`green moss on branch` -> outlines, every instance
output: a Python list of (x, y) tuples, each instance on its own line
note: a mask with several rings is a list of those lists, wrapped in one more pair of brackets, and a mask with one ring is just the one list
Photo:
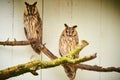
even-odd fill
[[(82, 58), (74, 59), (72, 59), (66, 56), (70, 56), (71, 55), (63, 56), (63, 57), (48, 61), (35, 60), (24, 64), (22, 64), (12, 67), (2, 70), (0, 70), (0, 80), (3, 79), (1, 80), (6, 79), (7, 79), (11, 77), (17, 76), (25, 73), (30, 72), (34, 75), (37, 75), (36, 70), (49, 68), (61, 65), (61, 64), (72, 63), (70, 64), (75, 64), (86, 61), (92, 59), (96, 57), (96, 54), (94, 54), (94, 55)], [(78, 47), (74, 47), (76, 48), (69, 53), (68, 54), (74, 55), (80, 51), (81, 49), (81, 47), (80, 46), (76, 46)]]

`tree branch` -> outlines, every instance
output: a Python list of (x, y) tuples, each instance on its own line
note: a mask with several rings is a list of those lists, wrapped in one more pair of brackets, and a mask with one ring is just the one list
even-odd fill
[[(33, 43), (37, 41), (34, 40), (30, 42), (28, 41), (0, 41), (0, 45), (2, 45), (7, 46), (5, 45), (10, 46), (19, 46), (30, 45), (30, 43)], [(41, 44), (38, 46), (41, 51), (47, 56), (51, 59), (55, 59), (59, 57), (56, 56), (54, 55), (53, 54), (47, 47), (46, 48), (44, 44)], [(81, 50), (90, 43), (86, 42), (88, 41), (83, 40), (80, 42), (82, 42), (81, 46), (80, 44)]]
[[(0, 45), (7, 46), (5, 45), (10, 46), (20, 46), (31, 45), (29, 44), (36, 42), (34, 40), (30, 42), (28, 41), (0, 41)], [(53, 52), (51, 52), (46, 48), (44, 44), (41, 44), (38, 46), (40, 50), (42, 50), (43, 53), (51, 59), (56, 59), (57, 57), (56, 56), (51, 53)]]
[[(30, 45), (30, 42), (28, 41), (0, 41), (0, 45), (7, 46), (5, 45), (10, 46), (21, 46)], [(34, 44), (34, 41), (33, 42)]]
[[(53, 67), (63, 64), (68, 63), (75, 64), (76, 68), (87, 70), (91, 71), (104, 72), (110, 72), (114, 71), (115, 72), (119, 72), (120, 74), (120, 67), (116, 68), (117, 67), (110, 67), (104, 68), (96, 65), (94, 66), (83, 64), (76, 64), (78, 63), (88, 61), (95, 58), (96, 56), (96, 54), (86, 57), (79, 59), (81, 58), (77, 59), (71, 59), (71, 56), (75, 55), (76, 51), (81, 51), (84, 47), (88, 45), (88, 42), (84, 40), (83, 40), (81, 45), (79, 45), (73, 50), (68, 54), (60, 58), (59, 58), (56, 56), (51, 52), (50, 51), (44, 44), (41, 44), (38, 46), (41, 51), (47, 56), (51, 59), (53, 60), (51, 61), (44, 61), (36, 60), (29, 62), (25, 64), (23, 64), (9, 68), (8, 68), (4, 70), (0, 70), (0, 79), (4, 79), (9, 78), (14, 76), (18, 76), (19, 75), (27, 72), (31, 72), (34, 75), (38, 75), (38, 73), (36, 73), (36, 70), (41, 69)], [(5, 42), (0, 41), (0, 45), (15, 46), (21, 46), (28, 45), (35, 42), (35, 41), (30, 42), (28, 41), (3, 41)]]
[[(69, 58), (68, 56), (64, 56), (60, 58), (49, 61), (44, 61), (36, 60), (29, 62), (25, 64), (22, 64), (12, 67), (2, 70), (0, 70), (0, 80), (3, 79), (1, 80), (6, 79), (7, 79), (11, 77), (17, 76), (25, 73), (30, 72), (34, 75), (38, 75), (39, 74), (35, 71), (41, 69), (49, 68), (61, 65), (62, 64), (68, 63), (73, 64), (75, 64), (86, 61), (93, 59), (97, 56), (96, 55), (95, 53), (94, 55), (82, 58), (74, 59)], [(79, 52), (81, 48), (79, 47), (74, 47), (76, 48), (67, 54), (73, 54), (74, 55)]]
[(87, 70), (91, 71), (104, 72), (114, 72), (112, 71), (120, 73), (120, 67), (108, 67), (104, 68), (100, 66), (94, 65), (93, 66), (84, 64), (76, 64), (76, 68)]

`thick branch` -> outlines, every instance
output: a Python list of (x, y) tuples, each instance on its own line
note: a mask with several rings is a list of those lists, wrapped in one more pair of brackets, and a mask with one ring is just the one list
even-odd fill
[[(87, 61), (95, 58), (96, 56), (96, 54), (93, 55), (88, 57), (85, 57), (81, 59), (73, 59), (75, 60), (71, 59), (73, 60), (69, 59), (71, 58), (71, 56), (75, 55), (74, 52), (74, 50), (70, 52), (72, 53), (68, 54), (65, 56), (61, 58), (59, 58), (52, 54), (53, 53), (48, 50), (50, 49), (48, 49), (43, 45), (42, 44), (38, 46), (41, 51), (47, 56), (51, 59), (55, 59), (56, 60), (52, 60), (52, 63), (47, 61), (48, 62), (44, 61), (41, 61), (37, 60), (30, 62), (29, 63), (20, 65), (10, 68), (3, 70), (0, 71), (0, 79), (3, 79), (19, 75), (27, 72), (31, 72), (32, 74), (37, 75), (37, 73), (35, 72), (37, 69), (44, 68), (52, 67), (60, 65), (60, 64), (71, 63), (71, 64), (76, 63)], [(104, 72), (110, 72), (114, 71), (116, 72), (120, 72), (120, 67), (117, 68), (113, 67), (109, 67), (105, 68), (98, 66), (94, 66), (82, 64), (76, 64), (76, 68), (87, 70), (93, 71)], [(28, 45), (31, 43), (28, 41), (6, 41), (4, 42), (0, 42), (0, 45), (5, 45), (3, 46), (7, 45), (12, 46), (17, 46)], [(80, 45), (76, 48), (79, 48), (77, 49), (81, 51), (84, 47), (88, 45), (88, 43), (84, 40), (83, 40), (81, 45)], [(13, 71), (12, 71), (14, 67), (15, 70)], [(9, 77), (6, 75), (10, 75)], [(55, 66), (56, 61), (57, 63)], [(31, 66), (28, 68), (26, 67)], [(34, 42), (35, 41), (31, 42), (34, 43)], [(49, 65), (47, 64), (50, 63)], [(8, 73), (6, 72), (9, 71)], [(5, 75), (7, 76), (2, 76)], [(24, 67), (22, 66), (24, 65)]]
[(53, 59), (57, 59), (58, 57), (54, 55), (53, 54), (46, 46), (41, 44), (41, 45), (38, 46), (41, 51), (48, 57), (53, 60)]
[[(6, 79), (7, 79), (11, 77), (17, 76), (25, 73), (30, 72), (34, 75), (38, 75), (38, 72), (37, 74), (36, 70), (41, 69), (49, 68), (61, 65), (62, 64), (69, 63), (74, 64), (86, 61), (92, 59), (94, 59), (96, 57), (95, 53), (94, 55), (86, 57), (79, 59), (81, 58), (77, 59), (71, 59), (65, 56), (60, 58), (49, 61), (44, 61), (36, 60), (29, 62), (25, 64), (22, 64), (12, 67), (2, 70), (0, 70), (0, 80), (3, 79), (1, 80)], [(69, 54), (73, 54), (74, 53), (74, 54), (80, 51), (80, 50), (77, 46), (74, 51), (76, 52), (70, 52)]]
[(119, 72), (120, 74), (120, 67), (115, 68), (117, 67), (108, 67), (104, 68), (96, 65), (93, 66), (84, 64), (76, 64), (76, 68), (87, 70), (91, 71), (104, 72), (114, 72), (112, 71), (117, 72)]

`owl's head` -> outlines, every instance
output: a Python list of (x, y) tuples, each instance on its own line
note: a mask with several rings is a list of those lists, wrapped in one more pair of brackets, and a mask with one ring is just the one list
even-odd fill
[(70, 27), (66, 24), (64, 24), (65, 28), (64, 31), (64, 35), (72, 37), (72, 36), (76, 36), (77, 34), (77, 33), (76, 29), (77, 25), (75, 25), (71, 27)]
[(36, 14), (37, 12), (38, 11), (36, 6), (37, 2), (32, 3), (34, 4), (30, 4), (26, 2), (25, 3), (26, 7), (24, 13), (25, 15), (32, 16)]

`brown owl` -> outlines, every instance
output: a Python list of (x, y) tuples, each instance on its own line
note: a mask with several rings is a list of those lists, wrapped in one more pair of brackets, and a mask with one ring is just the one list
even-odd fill
[[(59, 52), (61, 56), (63, 56), (67, 54), (69, 52), (79, 43), (78, 34), (76, 30), (77, 25), (76, 27), (76, 25), (72, 27), (70, 27), (66, 24), (64, 24), (65, 26), (65, 28), (62, 33), (59, 41)], [(63, 66), (67, 75), (70, 79), (70, 80), (74, 80), (74, 79), (76, 75), (76, 70), (77, 70), (73, 64), (64, 64)], [(79, 53), (73, 57), (74, 58), (72, 59), (77, 58), (79, 57)]]
[(25, 1), (26, 8), (25, 6), (24, 15), (24, 29), (26, 37), (29, 41), (31, 41), (35, 40), (36, 42), (35, 43), (31, 43), (31, 46), (36, 53), (40, 54), (40, 50), (38, 48), (39, 44), (43, 43), (42, 42), (42, 23), (38, 10), (36, 6), (37, 2), (33, 3), (34, 4), (29, 4), (26, 2)]

